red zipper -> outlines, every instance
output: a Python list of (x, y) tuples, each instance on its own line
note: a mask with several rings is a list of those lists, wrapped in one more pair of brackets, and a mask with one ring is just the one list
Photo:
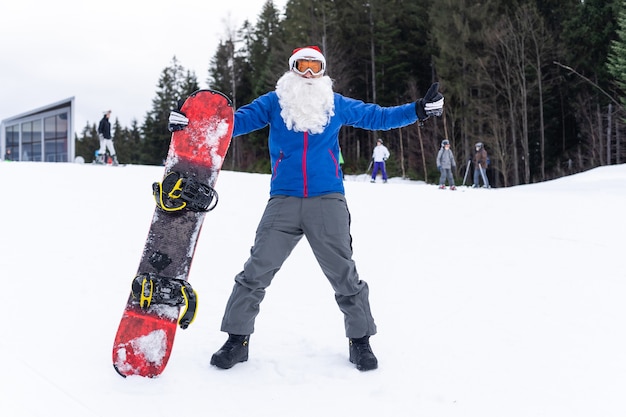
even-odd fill
[(335, 170), (336, 172), (335, 174), (338, 179), (339, 177), (339, 164), (333, 153), (331, 149), (328, 149), (328, 151), (333, 162), (335, 166)]
[(273, 172), (272, 181), (276, 178), (279, 165), (283, 158), (283, 151), (280, 151), (279, 157), (275, 163), (274, 166)]

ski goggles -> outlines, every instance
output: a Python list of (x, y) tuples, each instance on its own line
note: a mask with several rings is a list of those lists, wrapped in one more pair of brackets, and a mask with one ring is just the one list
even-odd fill
[(305, 75), (308, 70), (313, 76), (317, 76), (323, 74), (324, 70), (324, 66), (322, 61), (310, 59), (299, 59), (294, 62), (293, 71), (300, 75)]

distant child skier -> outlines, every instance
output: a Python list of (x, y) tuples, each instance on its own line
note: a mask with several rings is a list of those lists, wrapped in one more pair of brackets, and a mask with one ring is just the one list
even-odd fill
[(389, 158), (390, 154), (387, 148), (385, 147), (381, 138), (377, 139), (377, 146), (374, 148), (372, 157), (373, 163), (373, 168), (371, 182), (375, 183), (378, 172), (380, 170), (382, 175), (383, 183), (387, 183), (387, 174), (385, 166), (385, 161)]
[(451, 190), (456, 190), (453, 172), (456, 168), (456, 164), (454, 156), (450, 148), (450, 144), (448, 140), (443, 140), (441, 143), (441, 147), (438, 153), (436, 161), (437, 167), (441, 174), (440, 178), (439, 187), (441, 189), (445, 189), (445, 183), (447, 178)]

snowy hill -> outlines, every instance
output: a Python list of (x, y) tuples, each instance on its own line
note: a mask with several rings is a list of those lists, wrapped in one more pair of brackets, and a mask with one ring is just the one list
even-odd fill
[(0, 209), (0, 272), (4, 286), (0, 311), (5, 322), (0, 344), (0, 416), (165, 416), (193, 414), (227, 417), (245, 416), (321, 415), (510, 417), (525, 416), (626, 416), (626, 335), (624, 331), (626, 274), (623, 262), (626, 231), (626, 165), (604, 167), (546, 183), (493, 190), (438, 190), (436, 186), (394, 179), (387, 184), (370, 184), (364, 176), (346, 178), (346, 192), (352, 217), (355, 258), (361, 278), (369, 282), (372, 308), (380, 332), (370, 340), (381, 367), (363, 374), (350, 365), (343, 321), (330, 289), (304, 238), (270, 286), (250, 344), (250, 360), (227, 371), (209, 366), (210, 355), (226, 340), (218, 325), (236, 273), (243, 267), (268, 195), (270, 176), (223, 171), (217, 183), (220, 205), (207, 216), (189, 278), (199, 295), (198, 317), (188, 330), (179, 330), (169, 366), (159, 379), (121, 378), (111, 366), (112, 343), (154, 210), (150, 185), (163, 175), (160, 167), (131, 166), (115, 168), (89, 165), (0, 162), (0, 179), (5, 194)]

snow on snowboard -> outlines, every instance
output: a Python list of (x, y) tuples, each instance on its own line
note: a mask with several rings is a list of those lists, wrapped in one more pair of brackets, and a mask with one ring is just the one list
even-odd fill
[(115, 370), (122, 376), (137, 375), (148, 377), (156, 377), (162, 373), (169, 360), (177, 327), (186, 328), (193, 321), (196, 305), (196, 295), (187, 279), (205, 214), (217, 205), (217, 194), (214, 187), (232, 136), (234, 111), (230, 100), (220, 92), (209, 90), (199, 90), (188, 97), (179, 110), (189, 118), (189, 125), (182, 130), (173, 132), (165, 165), (165, 173), (162, 182), (153, 184), (153, 193), (157, 204), (136, 275), (131, 284), (131, 291), (115, 338), (112, 357)]

